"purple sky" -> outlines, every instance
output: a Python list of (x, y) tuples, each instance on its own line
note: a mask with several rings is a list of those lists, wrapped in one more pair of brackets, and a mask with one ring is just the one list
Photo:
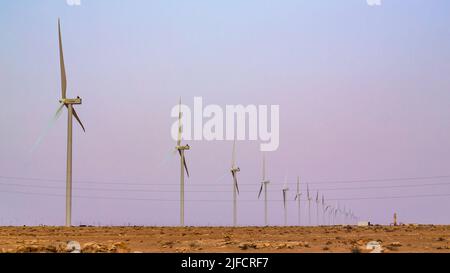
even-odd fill
[[(345, 205), (362, 218), (378, 223), (389, 223), (395, 211), (402, 222), (449, 224), (450, 178), (346, 183), (334, 183), (330, 181), (439, 176), (450, 176), (450, 32), (449, 1), (383, 1), (381, 6), (369, 7), (364, 0), (340, 1), (130, 1), (82, 0), (79, 7), (67, 5), (65, 1), (10, 1), (0, 2), (0, 90), (2, 98), (0, 102), (0, 225), (64, 224), (65, 203), (66, 111), (60, 118), (33, 154), (29, 151), (56, 110), (60, 93), (57, 33), (57, 18), (61, 17), (69, 96), (82, 96), (83, 103), (77, 110), (86, 127), (86, 134), (74, 123), (74, 192), (73, 223), (96, 224), (177, 225), (179, 221), (179, 162), (177, 157), (169, 155), (175, 144), (170, 135), (171, 119), (170, 111), (181, 95), (185, 104), (192, 106), (194, 96), (202, 96), (205, 104), (280, 104), (280, 146), (277, 152), (267, 153), (269, 184), (269, 222), (274, 225), (283, 224), (282, 188), (284, 175), (292, 184), (298, 174), (302, 177), (302, 191), (308, 181), (312, 190), (321, 189), (329, 203)], [(232, 141), (189, 141), (192, 151), (186, 152), (191, 175), (186, 185), (186, 225), (230, 225), (232, 177), (229, 173)], [(261, 177), (261, 156), (258, 142), (240, 141), (237, 145), (237, 161), (240, 169), (239, 223), (243, 225), (263, 225), (263, 202), (256, 199)], [(297, 224), (293, 184), (289, 192), (289, 224)], [(428, 195), (445, 195), (422, 198), (402, 198), (355, 200), (359, 198)], [(302, 202), (302, 215), (306, 215), (306, 203)]]

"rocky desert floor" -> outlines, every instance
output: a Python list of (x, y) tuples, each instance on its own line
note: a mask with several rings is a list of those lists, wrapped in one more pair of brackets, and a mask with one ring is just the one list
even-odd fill
[(80, 252), (113, 252), (117, 253), (150, 252), (221, 252), (242, 252), (255, 253), (259, 252), (286, 253), (335, 252), (339, 253), (362, 252), (371, 252), (365, 248), (369, 241), (376, 241), (380, 243), (382, 252), (396, 253), (407, 252), (450, 252), (450, 226), (422, 225), (416, 226), (374, 226), (366, 227), (344, 226), (300, 227), (199, 227), (144, 227), (140, 226), (130, 227), (73, 227), (69, 228), (41, 226), (37, 227), (0, 227), (0, 252), (69, 252), (74, 248), (68, 248), (68, 241), (74, 241), (80, 244)]

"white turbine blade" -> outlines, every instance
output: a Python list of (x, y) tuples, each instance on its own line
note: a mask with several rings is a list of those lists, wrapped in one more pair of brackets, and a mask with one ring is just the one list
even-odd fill
[(71, 109), (73, 110), (73, 115), (78, 122), (82, 128), (85, 133), (85, 129), (75, 109), (76, 108)]
[(217, 182), (219, 182), (229, 175), (229, 171), (227, 171), (225, 172), (219, 176), (215, 181), (214, 179), (215, 184)]
[(62, 44), (61, 30), (60, 25), (60, 20), (58, 17), (58, 28), (59, 48), (60, 61), (61, 81), (61, 95), (62, 99), (65, 99), (66, 97), (67, 82), (66, 75), (64, 60)]
[(299, 185), (300, 183), (300, 179), (298, 175), (297, 177), (297, 195), (299, 193), (300, 189)]
[(237, 193), (239, 196), (239, 191), (238, 184), (237, 180), (236, 173), (233, 172), (233, 179), (235, 187), (236, 187)]
[(285, 209), (286, 206), (286, 190), (281, 191), (283, 192), (283, 203)]
[(263, 183), (261, 183), (261, 184), (258, 195), (258, 200), (260, 198), (263, 188)]
[(179, 108), (178, 125), (178, 131), (177, 146), (179, 146), (181, 145), (182, 131), (182, 120), (181, 103), (181, 98), (180, 96), (179, 103)]
[(182, 155), (183, 153), (182, 159), (183, 157), (183, 163), (186, 173), (188, 177), (190, 176), (189, 173), (187, 166), (186, 160), (184, 152), (184, 150), (182, 150)]
[(33, 154), (36, 149), (49, 132), (51, 128), (52, 128), (56, 121), (59, 117), (61, 115), (64, 104), (60, 104), (60, 105), (52, 118), (49, 120), (47, 125), (45, 129), (41, 134), (34, 144), (30, 150), (30, 153)]
[(177, 150), (168, 149), (163, 155), (162, 157), (163, 159), (159, 165), (158, 163), (157, 169), (161, 168), (167, 164), (173, 157), (177, 151)]

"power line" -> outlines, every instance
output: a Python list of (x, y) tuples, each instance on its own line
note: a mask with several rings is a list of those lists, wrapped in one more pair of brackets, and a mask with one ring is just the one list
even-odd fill
[[(309, 190), (314, 191), (319, 191), (323, 192), (329, 191), (350, 190), (373, 189), (382, 189), (405, 188), (411, 188), (433, 186), (437, 186), (450, 185), (450, 182), (441, 182), (439, 183), (413, 184), (414, 185), (400, 185), (378, 186), (368, 186), (352, 187), (330, 188), (313, 188)], [(111, 191), (120, 192), (124, 191), (131, 192), (178, 192), (178, 190), (169, 190), (151, 189), (153, 190), (145, 189), (126, 189), (122, 188), (118, 189), (104, 188), (77, 187), (76, 187), (72, 188), (75, 190), (106, 191)], [(27, 184), (7, 183), (1, 182), (0, 181), (0, 185), (10, 186), (25, 187), (35, 188), (56, 189), (65, 189), (64, 186), (31, 185)], [(221, 192), (229, 192), (232, 190), (190, 190), (186, 192), (202, 192), (206, 193)], [(241, 190), (241, 192), (257, 192), (255, 191), (245, 190)], [(273, 192), (279, 192), (279, 190), (267, 190)]]
[[(424, 194), (414, 195), (392, 196), (382, 196), (366, 197), (344, 198), (337, 198), (327, 199), (327, 201), (345, 201), (364, 200), (397, 199), (420, 198), (446, 197), (450, 197), (450, 193), (446, 193), (444, 194)], [(77, 198), (92, 199), (100, 199), (119, 200), (142, 201), (172, 202), (177, 202), (180, 200), (174, 199), (163, 199), (141, 198), (110, 197), (104, 196), (93, 196), (73, 195)], [(38, 196), (66, 197), (62, 194), (37, 193), (17, 191), (1, 190), (0, 192), (6, 193), (19, 194)], [(232, 199), (196, 199), (194, 200), (184, 200), (190, 202), (230, 202)], [(249, 200), (241, 199), (240, 202), (261, 202), (261, 200)], [(283, 202), (283, 199), (273, 199), (267, 201), (274, 202)], [(307, 200), (300, 200), (303, 202), (307, 202)]]
[[(407, 181), (415, 181), (435, 179), (441, 179), (450, 178), (450, 175), (437, 175), (435, 176), (428, 176), (406, 177), (388, 178), (372, 179), (344, 180), (331, 180), (315, 181), (313, 180), (306, 182), (301, 183), (303, 184), (307, 183), (311, 185), (316, 184), (331, 184), (350, 183), (373, 182), (384, 182)], [(177, 183), (157, 183), (159, 184), (151, 183), (123, 182), (123, 180), (116, 182), (110, 182), (94, 180), (72, 180), (77, 183), (96, 184), (121, 185), (125, 185), (162, 186), (174, 185), (175, 186), (180, 185)], [(36, 178), (34, 177), (7, 176), (0, 176), (0, 179), (22, 180), (27, 181), (59, 182), (65, 182), (65, 179)], [(189, 186), (228, 186), (228, 184), (221, 184), (193, 183)], [(256, 184), (250, 183), (241, 183), (240, 185), (254, 185)], [(288, 182), (288, 184), (296, 184), (296, 182)], [(211, 179), (212, 182), (215, 179)]]

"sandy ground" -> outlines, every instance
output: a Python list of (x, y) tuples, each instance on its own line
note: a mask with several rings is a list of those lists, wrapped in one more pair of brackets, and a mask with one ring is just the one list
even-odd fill
[(374, 240), (379, 241), (384, 252), (450, 252), (450, 226), (419, 225), (421, 226), (377, 226), (365, 227), (343, 226), (307, 227), (241, 227), (237, 228), (225, 227), (126, 227), (74, 227), (70, 228), (58, 227), (0, 227), (0, 252), (67, 252), (67, 241), (77, 241), (81, 246), (81, 252), (240, 252), (246, 252), (250, 253), (261, 252), (345, 252), (371, 252), (365, 248), (367, 243)]

